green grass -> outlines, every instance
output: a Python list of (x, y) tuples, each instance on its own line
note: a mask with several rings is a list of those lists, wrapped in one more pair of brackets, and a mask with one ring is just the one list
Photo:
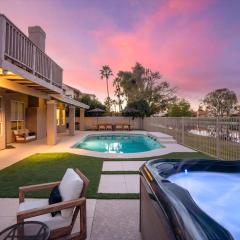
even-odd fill
[[(61, 180), (62, 177), (67, 168), (78, 168), (89, 178), (90, 182), (89, 188), (87, 192), (87, 197), (90, 198), (115, 199), (133, 199), (138, 198), (139, 194), (101, 194), (97, 193), (101, 172), (102, 174), (102, 164), (106, 159), (84, 156), (67, 153), (43, 153), (39, 154), (35, 154), (18, 162), (11, 166), (0, 171), (0, 197), (18, 197), (18, 187), (21, 186), (43, 183)], [(173, 153), (165, 155), (159, 157), (139, 159), (111, 159), (112, 161), (141, 160), (147, 160), (157, 158), (164, 158), (169, 159), (173, 158), (198, 159), (210, 159), (212, 158), (202, 153), (196, 152), (194, 153)], [(27, 195), (27, 197), (37, 197), (44, 198), (49, 196), (49, 191), (38, 191)], [(118, 174), (123, 172), (104, 172), (104, 174)], [(129, 172), (124, 172), (132, 174), (137, 172), (133, 171)]]
[(216, 159), (213, 157), (208, 155), (201, 152), (178, 152), (174, 153), (171, 153), (159, 156), (154, 157), (142, 158), (134, 158), (122, 159), (124, 158), (118, 159), (113, 159), (107, 158), (109, 159), (102, 159), (105, 161), (127, 161), (141, 161), (155, 159), (163, 158), (170, 159), (183, 159), (181, 158), (188, 159)]
[[(21, 186), (56, 181), (61, 180), (67, 168), (79, 168), (89, 179), (91, 183), (87, 192), (87, 196), (90, 198), (95, 198), (98, 189), (98, 185), (102, 168), (103, 161), (100, 159), (85, 156), (85, 157), (72, 154), (68, 153), (44, 153), (42, 154), (36, 154), (29, 157), (1, 171), (0, 172), (0, 197), (17, 197), (18, 193), (18, 187)], [(49, 191), (39, 191), (32, 194), (27, 195), (30, 197), (45, 197), (49, 196)]]

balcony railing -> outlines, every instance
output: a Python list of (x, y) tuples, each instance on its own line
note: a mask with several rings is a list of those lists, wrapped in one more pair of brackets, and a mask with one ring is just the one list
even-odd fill
[(3, 36), (3, 42), (5, 42), (5, 46), (3, 46), (3, 55), (4, 59), (9, 61), (13, 64), (40, 78), (58, 88), (62, 88), (62, 77), (63, 73), (62, 68), (58, 65), (39, 48), (20, 30), (9, 20), (4, 16), (0, 14), (0, 21), (2, 17), (2, 24), (0, 27), (0, 32), (1, 30), (0, 36)]

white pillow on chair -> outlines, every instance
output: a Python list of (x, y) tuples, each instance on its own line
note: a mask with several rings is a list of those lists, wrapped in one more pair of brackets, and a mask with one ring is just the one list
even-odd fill
[[(63, 177), (59, 186), (59, 190), (62, 198), (63, 203), (65, 201), (74, 200), (79, 198), (83, 188), (83, 182), (79, 175), (72, 169), (68, 168)], [(74, 208), (69, 208), (71, 209), (65, 209), (61, 211), (62, 218), (63, 217), (70, 217), (72, 213), (73, 209)]]

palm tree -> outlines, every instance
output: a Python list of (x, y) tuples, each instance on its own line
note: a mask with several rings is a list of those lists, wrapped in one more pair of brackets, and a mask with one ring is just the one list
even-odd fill
[(104, 65), (100, 71), (101, 79), (105, 79), (106, 80), (107, 90), (107, 98), (110, 99), (109, 94), (108, 80), (110, 76), (114, 76), (113, 75), (111, 68), (107, 65)]

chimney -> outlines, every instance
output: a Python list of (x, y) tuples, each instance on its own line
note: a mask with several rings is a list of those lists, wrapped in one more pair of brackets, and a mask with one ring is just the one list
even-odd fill
[(45, 44), (46, 34), (40, 26), (31, 26), (33, 27), (28, 27), (28, 31), (30, 40), (38, 47), (44, 52), (45, 52)]

